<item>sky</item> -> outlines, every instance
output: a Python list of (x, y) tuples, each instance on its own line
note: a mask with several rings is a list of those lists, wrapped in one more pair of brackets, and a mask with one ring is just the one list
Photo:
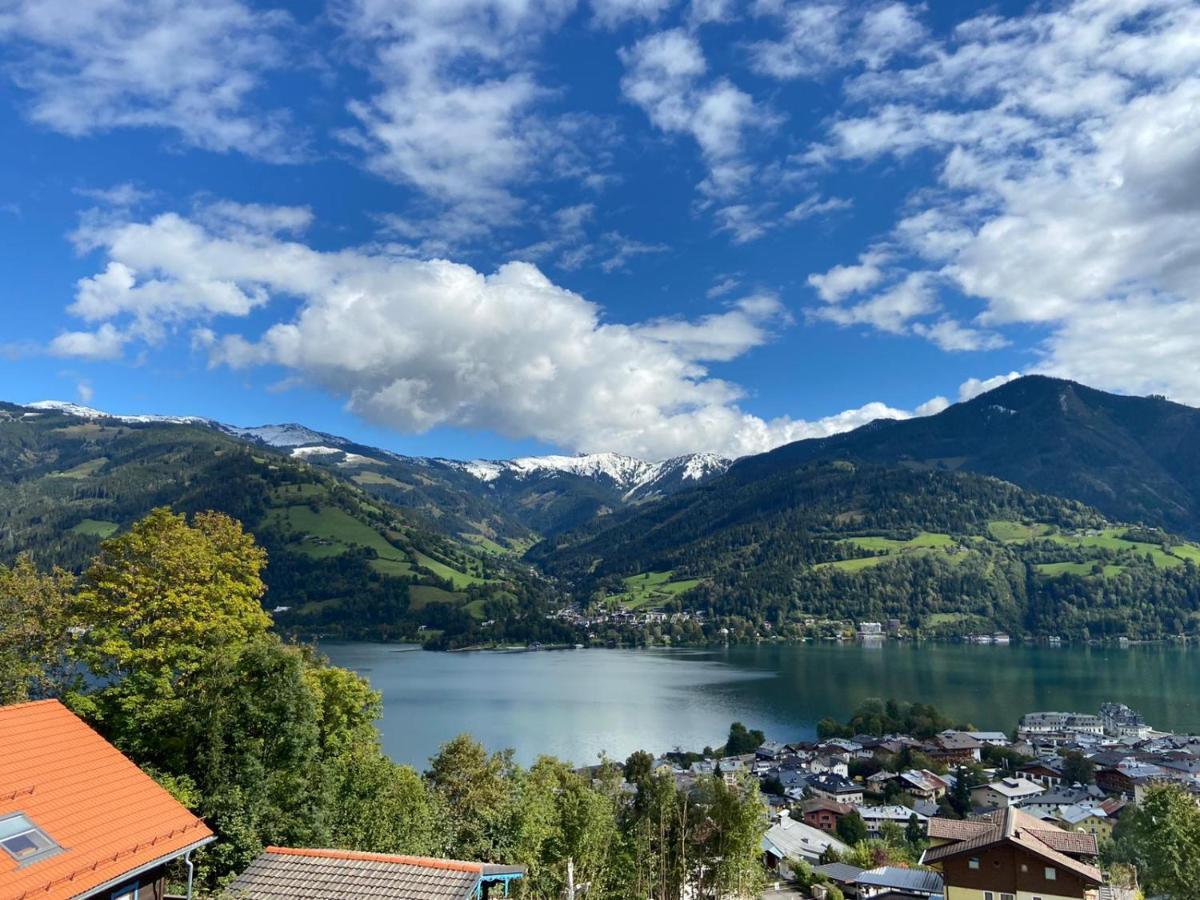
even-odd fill
[(700, 450), (737, 456), (891, 417), (927, 415), (1022, 373), (1042, 372), (1129, 394), (1156, 393), (1200, 405), (1200, 6), (1192, 0), (1082, 0), (1042, 3), (635, 0), (314, 0), (276, 5), (239, 0), (0, 0), (0, 399), (68, 399), (118, 413), (199, 414), (242, 425), (295, 421), (405, 453), (463, 458), (612, 450), (655, 459)]

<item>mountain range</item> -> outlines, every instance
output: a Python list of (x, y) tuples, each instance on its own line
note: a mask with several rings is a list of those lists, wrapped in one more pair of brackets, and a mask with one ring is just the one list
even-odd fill
[(657, 462), (608, 453), (469, 461), (403, 456), (296, 423), (243, 427), (199, 417), (119, 416), (60, 402), (0, 406), (0, 495), (6, 511), (0, 538), (4, 557), (29, 547), (62, 564), (77, 567), (100, 539), (155, 505), (220, 508), (242, 518), (272, 553), (272, 596), (286, 625), (349, 634), (411, 634), (419, 625), (459, 643), (480, 639), (484, 622), (511, 638), (530, 636), (535, 611), (564, 603), (699, 609), (747, 636), (825, 615), (896, 618), (933, 632), (999, 623), (1016, 633), (1051, 629), (1153, 635), (1190, 629), (1200, 623), (1200, 548), (1187, 539), (1200, 534), (1200, 411), (1157, 397), (1122, 397), (1050, 377), (1025, 377), (926, 418), (876, 422), (834, 437), (803, 441), (733, 462), (704, 452)]

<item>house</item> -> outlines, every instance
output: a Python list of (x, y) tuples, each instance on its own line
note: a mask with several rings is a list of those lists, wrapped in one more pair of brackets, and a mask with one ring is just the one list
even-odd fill
[(897, 894), (904, 897), (917, 898), (941, 897), (943, 893), (943, 878), (936, 872), (925, 870), (892, 866), (883, 866), (860, 873), (854, 882), (860, 898), (873, 898), (891, 894)]
[(850, 852), (850, 848), (834, 836), (795, 820), (785, 810), (780, 813), (780, 820), (768, 829), (760, 842), (767, 867), (785, 876), (789, 875), (785, 864), (788, 859), (805, 861), (811, 864), (818, 863), (823, 853), (830, 848), (841, 854)]
[(928, 817), (916, 812), (912, 809), (902, 805), (885, 805), (883, 806), (860, 806), (857, 810), (864, 822), (870, 836), (879, 837), (884, 822), (891, 822), (901, 828), (907, 827), (912, 816), (916, 815), (923, 828)]
[(126, 757), (56, 700), (50, 700), (0, 707), (0, 897), (57, 900), (69, 898), (101, 898), (107, 900), (162, 900), (167, 867), (215, 839), (208, 827)]
[(844, 895), (853, 897), (857, 895), (855, 884), (857, 877), (866, 870), (859, 867), (844, 863), (830, 863), (822, 865), (813, 866), (813, 873), (827, 879), (840, 889)]
[(1008, 808), (966, 820), (932, 819), (929, 826), (930, 848), (923, 854), (921, 862), (940, 871), (943, 877), (945, 900), (980, 900), (991, 895), (994, 900), (1037, 897), (1041, 900), (1080, 900), (1092, 896), (1102, 882), (1101, 871), (1095, 866), (1097, 846), (1095, 836), (1064, 831), (1013, 808)]
[(1099, 716), (1104, 726), (1104, 733), (1111, 737), (1124, 738), (1131, 737), (1141, 741), (1150, 737), (1151, 729), (1143, 717), (1125, 704), (1105, 703), (1100, 707)]
[(898, 778), (904, 791), (919, 799), (937, 801), (945, 795), (949, 788), (948, 782), (929, 770), (910, 770), (899, 774)]
[(1004, 778), (998, 781), (976, 787), (971, 792), (971, 801), (976, 807), (993, 808), (1002, 808), (1019, 805), (1023, 801), (1030, 799), (1044, 793), (1044, 788), (1036, 782), (1022, 778)]
[(861, 785), (851, 781), (844, 777), (833, 773), (827, 773), (808, 777), (807, 785), (809, 792), (815, 797), (831, 799), (846, 804), (861, 804), (863, 800), (863, 789)]
[(948, 730), (936, 735), (924, 749), (931, 758), (952, 766), (961, 764), (968, 765), (981, 760), (981, 750), (983, 743), (964, 732)]
[(232, 900), (342, 900), (349, 897), (374, 898), (381, 900), (471, 900), (507, 897), (510, 882), (522, 878), (525, 870), (521, 867), (355, 851), (269, 847), (239, 876), (230, 884), (223, 896)]
[(1007, 747), (1010, 743), (1007, 736), (1004, 732), (988, 731), (975, 731), (971, 732), (967, 732), (968, 735), (981, 743), (997, 747)]
[(787, 754), (787, 749), (785, 744), (776, 741), (768, 740), (756, 749), (755, 753), (756, 759), (763, 760), (775, 761), (780, 759)]
[(1017, 733), (1019, 738), (1026, 738), (1038, 735), (1060, 735), (1074, 733), (1080, 733), (1101, 736), (1105, 733), (1104, 723), (1099, 716), (1070, 712), (1035, 712), (1024, 715), (1020, 720)]
[(1093, 784), (1086, 787), (1077, 785), (1072, 787), (1063, 787), (1037, 795), (1018, 804), (1023, 811), (1036, 817), (1054, 814), (1059, 807), (1081, 804), (1099, 804), (1104, 798), (1103, 792)]
[(815, 797), (805, 801), (801, 806), (802, 816), (804, 823), (828, 833), (836, 833), (837, 825), (840, 819), (854, 811), (854, 807), (823, 797)]
[(1021, 777), (1038, 782), (1047, 790), (1054, 789), (1060, 786), (1063, 781), (1062, 767), (1064, 762), (1060, 756), (1052, 758), (1036, 760), (1019, 768), (1018, 773)]
[(1055, 820), (1066, 830), (1088, 833), (1097, 837), (1111, 838), (1115, 823), (1101, 804), (1081, 803), (1058, 807), (1052, 814)]

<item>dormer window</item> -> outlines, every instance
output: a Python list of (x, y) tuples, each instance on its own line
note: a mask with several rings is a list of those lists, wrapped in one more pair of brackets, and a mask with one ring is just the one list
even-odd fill
[(0, 848), (22, 866), (31, 864), (59, 852), (61, 848), (52, 840), (24, 814), (18, 813), (0, 817)]

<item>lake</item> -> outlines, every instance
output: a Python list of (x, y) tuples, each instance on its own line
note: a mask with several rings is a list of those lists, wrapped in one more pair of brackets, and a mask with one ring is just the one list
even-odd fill
[(1200, 651), (1172, 647), (1088, 648), (885, 643), (881, 646), (827, 644), (751, 646), (698, 650), (625, 650), (585, 649), (572, 651), (435, 653), (404, 645), (324, 642), (320, 648), (334, 663), (364, 674), (383, 695), (384, 711), (380, 726), (385, 749), (394, 760), (422, 768), (440, 744), (467, 731), (493, 750), (511, 746), (524, 764), (545, 753), (582, 765), (595, 762), (602, 751), (620, 760), (641, 747), (655, 752), (720, 745), (734, 719), (784, 741), (811, 737), (821, 717), (846, 718), (859, 701), (872, 696), (926, 702), (986, 730), (1011, 730), (1025, 711), (1058, 709), (1095, 712), (1104, 701), (1124, 702), (1144, 714), (1153, 727), (1200, 733)]

